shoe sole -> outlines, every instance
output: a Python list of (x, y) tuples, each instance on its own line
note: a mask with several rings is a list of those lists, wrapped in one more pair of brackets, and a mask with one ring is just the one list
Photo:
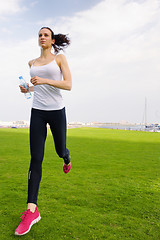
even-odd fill
[(41, 216), (39, 214), (39, 217), (33, 220), (30, 225), (28, 230), (25, 232), (21, 234), (20, 234), (16, 232), (15, 231), (15, 235), (21, 236), (27, 234), (30, 230), (33, 225), (41, 220)]

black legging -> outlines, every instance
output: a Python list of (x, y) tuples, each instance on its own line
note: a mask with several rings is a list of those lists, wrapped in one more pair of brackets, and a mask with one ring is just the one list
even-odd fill
[(66, 119), (65, 108), (59, 110), (47, 111), (35, 109), (32, 109), (31, 113), (30, 130), (30, 143), (31, 161), (29, 170), (28, 185), (28, 198), (27, 203), (33, 203), (37, 204), (37, 200), (40, 181), (41, 181), (42, 171), (42, 163), (44, 155), (44, 150), (45, 142), (47, 134), (47, 122), (50, 126), (50, 128), (54, 139), (55, 147), (56, 151), (60, 158), (63, 158), (65, 163), (68, 164), (70, 161), (70, 156), (69, 151), (66, 147)]

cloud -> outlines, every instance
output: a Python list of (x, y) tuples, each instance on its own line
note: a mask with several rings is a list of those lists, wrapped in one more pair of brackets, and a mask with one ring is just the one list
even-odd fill
[[(144, 100), (147, 96), (148, 108), (148, 121), (160, 121), (159, 115), (157, 112), (159, 108), (160, 69), (159, 64), (160, 58), (158, 53), (160, 48), (160, 17), (159, 0), (153, 0), (136, 1), (130, 0), (106, 0), (101, 2), (89, 10), (80, 12), (71, 17), (64, 17), (55, 19), (50, 16), (46, 19), (37, 22), (37, 26), (48, 25), (53, 29), (55, 33), (68, 33), (71, 38), (71, 45), (65, 52), (71, 69), (73, 81), (73, 89), (70, 93), (63, 91), (63, 93), (67, 107), (69, 121), (91, 121), (114, 122), (125, 120), (132, 122), (141, 122), (144, 110)], [(1, 66), (1, 75), (5, 80), (5, 88), (11, 87), (15, 90), (13, 94), (16, 108), (23, 109), (25, 100), (21, 96), (16, 87), (19, 70), (29, 78), (26, 67), (27, 61), (39, 55), (39, 50), (37, 46), (37, 39), (28, 39), (28, 40), (7, 46), (7, 49), (4, 42), (0, 41), (0, 48), (3, 58), (0, 62)], [(9, 100), (10, 90), (8, 90), (7, 98), (3, 90), (0, 100), (5, 99), (9, 107)], [(8, 71), (6, 66), (10, 66), (10, 71)], [(26, 116), (24, 113), (20, 116)]]
[(16, 14), (17, 13), (21, 11), (26, 9), (25, 7), (21, 7), (20, 5), (22, 1), (23, 0), (7, 0), (3, 1), (0, 1), (0, 16), (2, 17), (6, 15)]
[[(155, 121), (160, 119), (156, 119), (155, 112), (155, 108), (159, 108), (157, 101), (159, 94), (158, 90), (160, 86), (159, 79), (160, 72), (159, 63), (159, 58), (160, 36), (159, 27), (160, 29), (160, 12), (158, 0), (134, 1), (129, 1), (121, 0), (117, 1), (105, 0), (89, 10), (77, 13), (74, 17), (68, 18), (62, 18), (58, 25), (54, 26), (56, 30), (62, 32), (70, 33), (72, 43), (71, 47), (67, 50), (70, 61), (72, 66), (73, 78), (75, 86), (75, 90), (73, 90), (73, 99), (77, 99), (77, 106), (83, 106), (84, 112), (86, 112), (86, 118), (91, 119), (95, 115), (95, 121), (101, 118), (113, 121), (121, 120), (122, 116), (129, 121), (141, 121), (144, 99), (147, 95), (153, 110), (150, 113), (150, 120)], [(91, 109), (95, 109), (102, 114), (91, 114)], [(76, 118), (83, 120), (81, 116), (79, 114)]]
[[(154, 0), (147, 0), (143, 2), (129, 1), (122, 0), (116, 1), (106, 0), (97, 5), (90, 10), (78, 13), (73, 17), (63, 18), (55, 25), (55, 20), (48, 19), (50, 24), (52, 20), (53, 22), (52, 28), (57, 32), (64, 32), (70, 34), (72, 42), (71, 50), (70, 51), (74, 57), (78, 55), (80, 60), (86, 63), (90, 60), (89, 62), (94, 64), (97, 58), (103, 58), (104, 63), (122, 63), (142, 60), (155, 55), (160, 34), (157, 30), (160, 24), (159, 10), (158, 1)], [(149, 49), (151, 45), (153, 49)]]
[(6, 44), (0, 40), (0, 49), (1, 53), (4, 58), (0, 58), (0, 63), (1, 67), (0, 72), (1, 79), (0, 98), (1, 103), (0, 106), (0, 120), (6, 121), (11, 119), (11, 121), (20, 119), (29, 120), (30, 113), (30, 109), (32, 104), (32, 100), (26, 100), (24, 96), (20, 93), (19, 88), (19, 79), (18, 79), (21, 75), (25, 78), (28, 83), (30, 79), (28, 61), (34, 58), (39, 55), (39, 49), (35, 47), (37, 43), (37, 39), (32, 38), (25, 41), (21, 41), (14, 43)]
[(2, 27), (1, 31), (4, 33), (8, 34), (8, 35), (12, 34), (12, 31), (6, 28), (7, 27)]
[(35, 1), (31, 2), (30, 6), (33, 7), (39, 3), (39, 1)]

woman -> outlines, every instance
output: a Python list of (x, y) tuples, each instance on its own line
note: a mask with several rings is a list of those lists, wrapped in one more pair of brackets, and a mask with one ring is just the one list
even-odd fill
[[(27, 210), (23, 213), (21, 222), (15, 231), (15, 235), (23, 235), (29, 232), (33, 224), (39, 221), (41, 218), (37, 208), (37, 201), (38, 193), (42, 172), (42, 164), (44, 153), (44, 148), (47, 132), (47, 123), (49, 124), (54, 140), (56, 151), (60, 158), (64, 158), (63, 173), (68, 173), (71, 168), (70, 155), (69, 151), (66, 147), (66, 119), (64, 103), (59, 89), (71, 90), (72, 84), (71, 74), (65, 56), (61, 54), (57, 55), (58, 52), (70, 44), (69, 38), (65, 35), (61, 34), (55, 35), (51, 29), (47, 27), (42, 27), (39, 32), (39, 45), (41, 48), (41, 53), (40, 57), (29, 62), (31, 79), (30, 81), (34, 86), (29, 87), (30, 91), (34, 91), (34, 95), (33, 104), (31, 112), (30, 131), (30, 145), (31, 159), (28, 180), (28, 199), (27, 201), (28, 205)], [(21, 93), (28, 92), (24, 87), (20, 86)], [(53, 46), (55, 54), (50, 53)], [(61, 80), (63, 75), (63, 81)]]

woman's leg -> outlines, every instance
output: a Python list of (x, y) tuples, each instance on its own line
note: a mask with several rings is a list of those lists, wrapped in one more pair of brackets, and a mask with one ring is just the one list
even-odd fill
[(23, 235), (29, 232), (33, 224), (37, 223), (41, 218), (38, 210), (36, 206), (37, 202), (38, 191), (42, 173), (42, 164), (44, 153), (44, 148), (47, 131), (46, 126), (45, 118), (44, 118), (46, 114), (42, 111), (34, 109), (32, 109), (30, 127), (30, 141), (31, 159), (28, 182), (28, 198), (27, 202), (28, 204), (28, 208), (23, 214), (21, 217), (22, 219), (15, 231), (15, 235)]
[(32, 208), (34, 205), (32, 204), (37, 204), (37, 201), (39, 186), (41, 180), (42, 172), (42, 163), (44, 155), (44, 150), (45, 142), (47, 134), (47, 130), (44, 111), (39, 110), (35, 109), (32, 109), (30, 127), (30, 145), (31, 159), (29, 171), (28, 182), (28, 201), (27, 199), (28, 207)]
[(59, 156), (59, 157), (64, 159), (65, 164), (69, 164), (70, 162), (70, 153), (68, 149), (66, 147), (66, 128), (67, 126), (66, 121), (66, 117), (65, 108), (64, 108), (61, 110), (50, 111), (49, 122), (52, 134), (54, 139), (55, 147), (56, 151)]

